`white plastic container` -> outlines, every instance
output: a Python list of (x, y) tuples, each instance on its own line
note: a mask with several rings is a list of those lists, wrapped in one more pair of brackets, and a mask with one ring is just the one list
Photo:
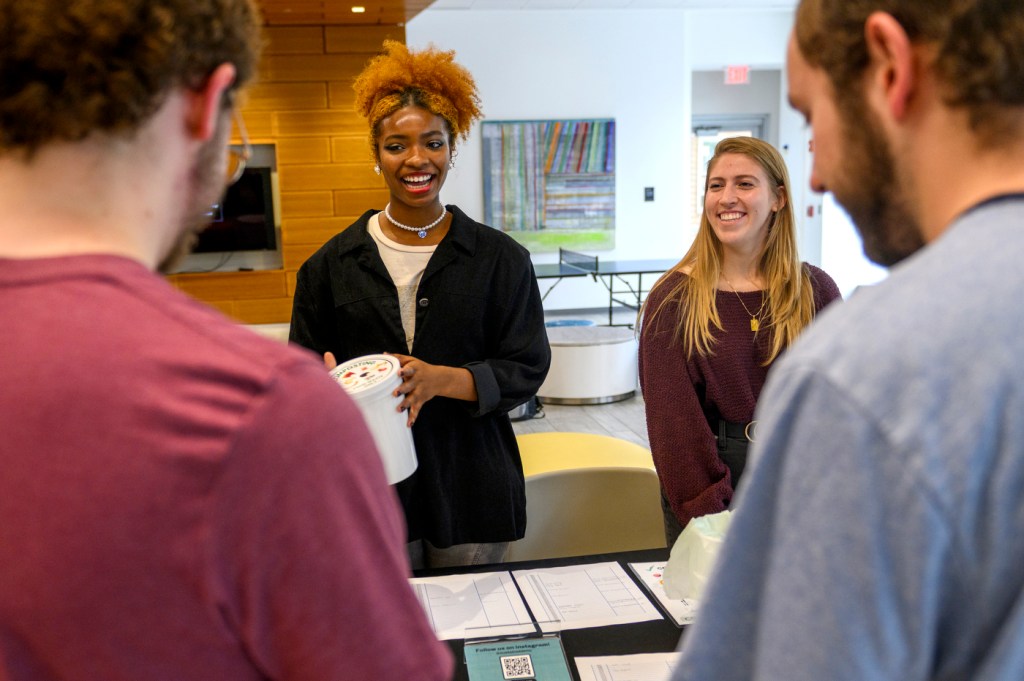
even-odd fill
[(410, 476), (416, 469), (418, 464), (411, 429), (406, 426), (407, 413), (396, 411), (402, 398), (391, 395), (402, 383), (398, 373), (400, 366), (398, 359), (387, 355), (367, 355), (344, 362), (331, 371), (330, 375), (341, 385), (357, 404), (372, 434), (383, 461), (388, 483), (394, 484)]

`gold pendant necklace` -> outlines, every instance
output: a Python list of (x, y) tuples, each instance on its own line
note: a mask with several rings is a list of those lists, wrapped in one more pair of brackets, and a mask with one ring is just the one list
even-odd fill
[(766, 303), (763, 290), (761, 292), (762, 300), (761, 305), (755, 314), (751, 313), (743, 301), (737, 290), (723, 274), (722, 277), (728, 285), (741, 304), (747, 315), (750, 316), (750, 328), (752, 332), (757, 333), (760, 327), (760, 317)]

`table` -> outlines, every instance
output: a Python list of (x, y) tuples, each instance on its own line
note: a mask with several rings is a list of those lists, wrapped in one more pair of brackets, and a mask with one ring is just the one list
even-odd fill
[[(561, 632), (561, 639), (574, 681), (579, 679), (573, 659), (581, 656), (625, 655), (638, 653), (669, 652), (676, 650), (683, 630), (665, 617), (659, 620), (629, 624), (583, 629), (568, 629)], [(669, 548), (662, 548), (619, 553), (463, 567), (459, 568), (418, 570), (413, 573), (418, 577), (556, 567), (562, 566), (613, 561), (618, 562), (646, 595), (646, 589), (636, 579), (628, 567), (627, 563), (659, 561), (668, 560)], [(448, 644), (455, 655), (455, 666), (454, 681), (469, 681), (463, 654), (463, 640), (448, 640)]]
[[(678, 260), (666, 259), (602, 261), (598, 257), (559, 248), (559, 263), (534, 265), (537, 280), (554, 279), (542, 296), (542, 301), (563, 279), (589, 276), (593, 281), (602, 283), (608, 291), (608, 326), (632, 326), (632, 324), (613, 324), (613, 309), (616, 304), (635, 310), (639, 310), (653, 282), (649, 275), (659, 276), (676, 265)], [(648, 287), (644, 286), (644, 275), (648, 276)]]

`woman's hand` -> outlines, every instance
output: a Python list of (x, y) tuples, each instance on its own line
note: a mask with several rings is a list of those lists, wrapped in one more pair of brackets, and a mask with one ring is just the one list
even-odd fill
[(405, 397), (398, 407), (399, 411), (408, 410), (407, 426), (411, 427), (418, 417), (422, 407), (427, 401), (439, 395), (452, 398), (473, 401), (477, 399), (475, 383), (471, 374), (467, 369), (430, 364), (411, 356), (394, 353), (389, 353), (398, 359), (400, 364), (399, 375), (403, 382), (392, 395)]

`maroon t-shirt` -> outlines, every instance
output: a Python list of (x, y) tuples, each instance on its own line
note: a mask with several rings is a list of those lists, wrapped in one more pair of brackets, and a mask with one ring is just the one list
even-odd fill
[(402, 518), (368, 431), (355, 407), (311, 354), (260, 337), (191, 300), (133, 261), (109, 255), (0, 262), (0, 507), (0, 677), (9, 681), (75, 679), (178, 681), (185, 679), (448, 679), (451, 655), (436, 639), (408, 583)]

